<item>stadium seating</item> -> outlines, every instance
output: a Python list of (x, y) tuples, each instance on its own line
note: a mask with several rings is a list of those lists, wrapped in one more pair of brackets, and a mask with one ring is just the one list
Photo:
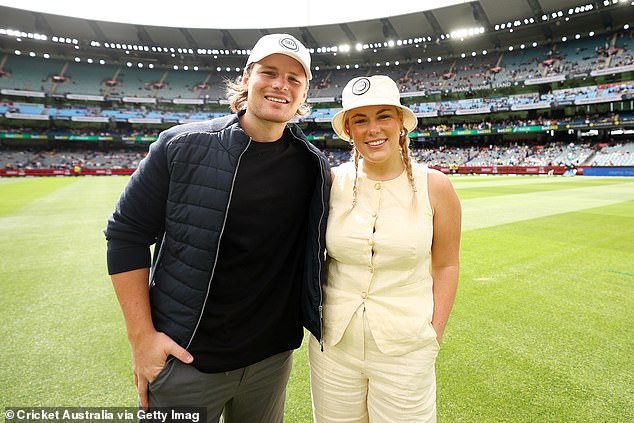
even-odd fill
[[(342, 88), (351, 78), (362, 75), (387, 74), (397, 81), (405, 103), (421, 118), (421, 127), (413, 138), (441, 137), (491, 133), (561, 130), (568, 125), (576, 126), (631, 124), (634, 118), (631, 113), (608, 113), (590, 118), (584, 115), (549, 118), (550, 112), (562, 106), (576, 106), (606, 103), (617, 103), (630, 99), (634, 91), (634, 81), (626, 80), (600, 84), (592, 78), (581, 84), (546, 91), (530, 81), (552, 78), (575, 79), (608, 68), (618, 73), (621, 66), (626, 70), (633, 63), (629, 43), (633, 32), (626, 31), (600, 37), (587, 37), (535, 47), (527, 46), (503, 53), (424, 60), (402, 64), (390, 63), (368, 64), (364, 67), (340, 69), (315, 69), (308, 97), (313, 107), (308, 117), (294, 120), (306, 124), (327, 124), (339, 109), (331, 103), (339, 103)], [(149, 69), (116, 64), (102, 64), (5, 54), (2, 59), (4, 73), (0, 75), (0, 120), (0, 125), (14, 125), (16, 121), (49, 120), (49, 129), (35, 130), (35, 139), (65, 139), (78, 128), (57, 129), (56, 124), (62, 121), (96, 121), (113, 130), (106, 138), (118, 141), (128, 138), (120, 132), (119, 124), (132, 124), (134, 132), (147, 123), (155, 123), (164, 127), (174, 124), (213, 118), (230, 113), (225, 101), (224, 81), (239, 76), (238, 70)], [(525, 146), (490, 148), (412, 149), (412, 155), (417, 159), (440, 166), (455, 164), (466, 166), (547, 166), (554, 165), (577, 166), (632, 166), (631, 148), (625, 139), (624, 148), (587, 146), (582, 143), (554, 143), (543, 147), (539, 152)], [(510, 119), (496, 119), (497, 112), (522, 112), (534, 110), (545, 115)], [(12, 163), (48, 163), (49, 156), (37, 158), (20, 155), (12, 158)], [(328, 153), (336, 160), (347, 160), (348, 153)], [(331, 140), (332, 133), (327, 131), (314, 139)], [(520, 94), (513, 94), (513, 86), (527, 84)], [(496, 88), (507, 88), (511, 94), (495, 95)], [(425, 125), (425, 118), (433, 118), (442, 122)], [(25, 90), (38, 94), (31, 96), (13, 90)], [(74, 99), (89, 96), (90, 103)], [(32, 130), (27, 127), (19, 130), (26, 134)], [(142, 143), (155, 139), (154, 134), (148, 139), (143, 138)], [(460, 99), (460, 93), (465, 93), (468, 97)]]
[(624, 145), (620, 144), (613, 146), (605, 146), (600, 149), (593, 158), (590, 165), (595, 166), (634, 166), (634, 143), (628, 143)]
[[(607, 38), (587, 37), (536, 47), (529, 45), (510, 51), (450, 59), (443, 58), (440, 62), (435, 58), (420, 63), (368, 65), (357, 69), (319, 69), (314, 72), (314, 79), (309, 95), (313, 97), (339, 97), (347, 81), (356, 76), (380, 73), (388, 75), (398, 81), (402, 92), (425, 92), (429, 94), (448, 92), (469, 92), (498, 87), (507, 87), (513, 84), (551, 76), (569, 77), (573, 75), (584, 74), (607, 67), (616, 68), (633, 64), (632, 56), (627, 42), (632, 35), (628, 33), (614, 33)], [(184, 70), (139, 68), (112, 64), (102, 65), (25, 56), (5, 55), (3, 58), (8, 75), (0, 78), (0, 88), (41, 91), (47, 93), (72, 93), (92, 95), (151, 97), (170, 99), (183, 98), (202, 98), (214, 100), (224, 99), (224, 79), (232, 79), (239, 75), (236, 71)], [(57, 81), (52, 80), (56, 76), (66, 79)], [(613, 51), (612, 54), (601, 54), (605, 51)]]
[[(481, 166), (634, 166), (634, 142), (598, 148), (588, 144), (570, 144), (555, 142), (542, 146), (530, 146), (525, 144), (506, 146), (492, 146), (480, 148), (472, 147), (456, 147), (440, 146), (436, 148), (428, 148), (411, 145), (411, 156), (416, 161), (434, 167), (442, 167), (451, 164), (476, 167)], [(18, 169), (23, 168), (39, 169), (48, 168), (68, 168), (78, 162), (85, 168), (106, 168), (110, 169), (135, 168), (145, 155), (145, 151), (137, 149), (114, 149), (106, 152), (78, 148), (71, 150), (17, 150), (16, 149), (0, 149), (0, 168)], [(324, 149), (333, 167), (350, 159), (350, 150)]]

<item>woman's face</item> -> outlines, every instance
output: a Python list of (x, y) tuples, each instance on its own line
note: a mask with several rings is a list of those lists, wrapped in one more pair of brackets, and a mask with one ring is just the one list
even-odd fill
[(392, 161), (401, 161), (400, 132), (403, 128), (402, 117), (395, 106), (388, 105), (361, 106), (347, 112), (346, 128), (357, 150), (366, 162), (374, 164), (386, 164)]

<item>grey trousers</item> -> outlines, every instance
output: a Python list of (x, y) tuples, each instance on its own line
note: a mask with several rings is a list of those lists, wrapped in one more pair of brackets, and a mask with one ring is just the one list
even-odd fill
[(207, 409), (207, 423), (218, 423), (222, 414), (224, 423), (282, 423), (284, 418), (284, 407), (286, 392), (286, 387), (292, 367), (292, 351), (286, 351), (241, 369), (219, 373), (202, 373), (191, 365), (187, 365), (173, 358), (159, 374), (156, 379), (149, 384), (149, 407), (203, 407)]

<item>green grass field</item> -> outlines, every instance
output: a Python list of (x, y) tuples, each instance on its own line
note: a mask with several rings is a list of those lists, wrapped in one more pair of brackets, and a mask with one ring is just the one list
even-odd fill
[[(460, 286), (437, 364), (438, 422), (634, 422), (634, 178), (461, 176), (452, 179), (463, 204), (463, 226)], [(0, 407), (80, 406), (85, 407), (134, 407), (136, 400), (123, 321), (105, 266), (105, 243), (102, 230), (127, 177), (105, 177), (0, 179), (0, 338), (2, 342), (0, 376)], [(295, 365), (288, 390), (287, 422), (311, 422), (307, 353), (304, 346), (295, 353)]]

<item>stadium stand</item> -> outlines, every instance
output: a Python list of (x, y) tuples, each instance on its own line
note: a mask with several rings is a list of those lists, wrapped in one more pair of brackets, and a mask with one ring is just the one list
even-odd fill
[(108, 95), (111, 89), (115, 84), (118, 67), (112, 65), (69, 62), (66, 74), (69, 79), (70, 84), (62, 87), (62, 92), (69, 93), (92, 95)]
[[(634, 127), (633, 109), (634, 71), (631, 49), (632, 29), (609, 30), (534, 41), (517, 35), (503, 36), (514, 41), (515, 48), (504, 48), (484, 42), (463, 53), (447, 41), (423, 42), (430, 53), (416, 60), (407, 53), (395, 60), (378, 44), (372, 53), (363, 53), (366, 62), (353, 66), (343, 66), (315, 56), (314, 78), (308, 96), (313, 109), (309, 116), (296, 120), (317, 146), (328, 151), (333, 162), (349, 159), (344, 144), (330, 131), (329, 122), (339, 109), (341, 90), (348, 80), (359, 75), (387, 74), (399, 83), (402, 99), (419, 116), (419, 128), (412, 132), (413, 154), (417, 159), (442, 168), (450, 165), (476, 169), (494, 166), (632, 166), (630, 133)], [(127, 168), (136, 162), (127, 159), (115, 166), (116, 159), (102, 160), (111, 151), (131, 149), (133, 157), (146, 150), (159, 131), (174, 124), (208, 119), (230, 113), (224, 98), (224, 81), (240, 74), (228, 57), (213, 64), (201, 58), (199, 70), (190, 65), (169, 66), (160, 55), (153, 58), (154, 69), (134, 62), (140, 54), (109, 54), (102, 63), (96, 58), (89, 63), (86, 55), (44, 58), (34, 53), (17, 54), (3, 46), (0, 55), (0, 139), (4, 164), (23, 169), (25, 163), (65, 167), (65, 161), (82, 160), (88, 167)], [(96, 142), (103, 151), (98, 158), (90, 159), (63, 154), (58, 162), (50, 161), (55, 155), (36, 158), (14, 152), (21, 145), (29, 149), (34, 142), (38, 151), (66, 151), (77, 147), (77, 141)], [(545, 25), (553, 31), (569, 23), (559, 20)], [(384, 51), (385, 58), (374, 59), (374, 53)], [(121, 33), (122, 37), (133, 37), (136, 31)], [(8, 150), (14, 158), (4, 160)]]
[(626, 144), (620, 144), (612, 146), (601, 146), (600, 150), (596, 152), (589, 166), (630, 166), (634, 165), (634, 143), (631, 142)]

